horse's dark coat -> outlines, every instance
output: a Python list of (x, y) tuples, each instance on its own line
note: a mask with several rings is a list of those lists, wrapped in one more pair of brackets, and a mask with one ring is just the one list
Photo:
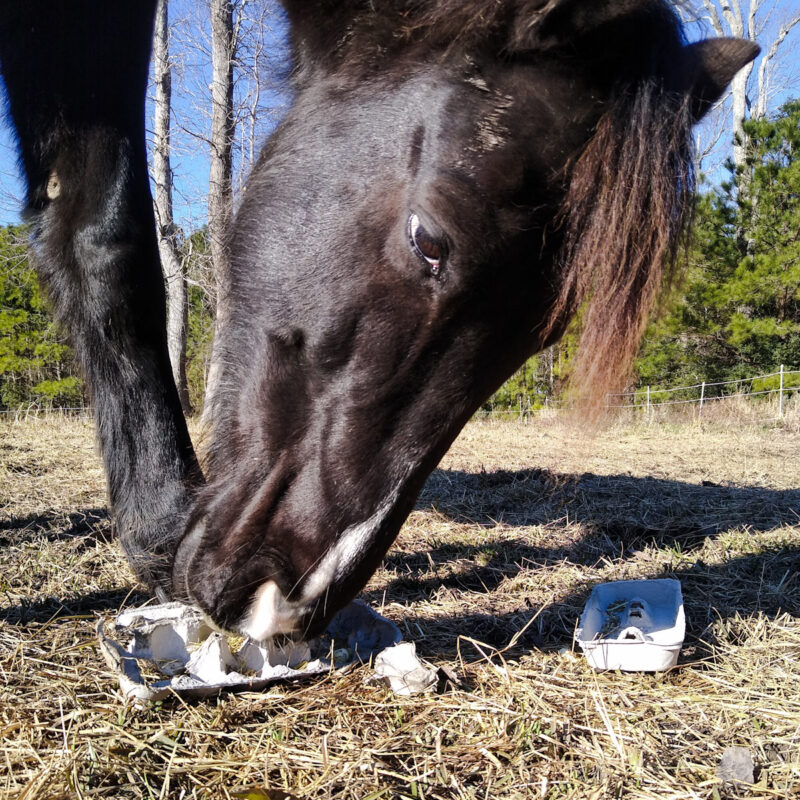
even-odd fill
[(117, 527), (137, 574), (151, 586), (199, 604), (217, 623), (257, 635), (315, 630), (362, 587), (393, 540), (426, 477), (475, 408), (529, 355), (557, 337), (580, 301), (595, 296), (589, 342), (600, 363), (586, 374), (608, 378), (626, 358), (681, 228), (691, 186), (689, 126), (717, 98), (737, 69), (756, 55), (754, 46), (728, 39), (685, 47), (675, 15), (662, 0), (482, 0), (286, 1), (295, 56), (294, 103), (286, 119), (269, 141), (251, 177), (230, 237), (232, 265), (225, 325), (217, 336), (224, 367), (215, 410), (215, 442), (204, 488), (169, 371), (164, 332), (164, 302), (147, 180), (142, 110), (154, 1), (6, 0), (0, 6), (0, 60), (26, 177), (37, 259), (61, 320), (70, 328), (91, 387)]

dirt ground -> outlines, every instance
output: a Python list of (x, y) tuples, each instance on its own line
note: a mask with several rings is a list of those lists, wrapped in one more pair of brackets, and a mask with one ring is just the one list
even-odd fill
[[(96, 619), (145, 601), (112, 536), (105, 507), (104, 481), (89, 420), (49, 417), (0, 422), (0, 797), (5, 798), (351, 798), (645, 798), (800, 797), (800, 509), (797, 426), (712, 423), (617, 424), (592, 435), (556, 416), (522, 422), (472, 422), (430, 479), (394, 547), (362, 597), (398, 624), (425, 660), (454, 670), (460, 685), (430, 695), (402, 698), (369, 681), (370, 666), (300, 684), (194, 702), (174, 698), (144, 709), (124, 705), (95, 644)], [(594, 672), (572, 643), (575, 624), (593, 584), (635, 577), (673, 577), (682, 580), (688, 634), (676, 669), (660, 674)], [(755, 762), (754, 785), (723, 786), (716, 771), (726, 747), (746, 747)]]

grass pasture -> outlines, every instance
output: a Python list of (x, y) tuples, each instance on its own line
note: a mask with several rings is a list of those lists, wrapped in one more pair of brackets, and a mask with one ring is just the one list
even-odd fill
[[(403, 699), (368, 681), (368, 667), (298, 685), (189, 703), (173, 700), (145, 709), (124, 707), (94, 642), (96, 618), (144, 601), (109, 531), (102, 474), (89, 421), (51, 417), (0, 423), (0, 798), (35, 800), (62, 798), (276, 798), (356, 800), (462, 798), (785, 798), (800, 795), (800, 499), (797, 468), (800, 434), (796, 427), (698, 423), (617, 425), (589, 438), (553, 417), (529, 423), (471, 422), (430, 480), (390, 554), (367, 588), (365, 598), (401, 626), (425, 659), (454, 670), (461, 684), (442, 693)], [(659, 675), (594, 673), (571, 647), (573, 629), (592, 584), (608, 580), (666, 576), (681, 578), (689, 632), (677, 669)], [(739, 790), (721, 786), (715, 774), (723, 750), (734, 745), (749, 748), (756, 765), (756, 784)]]

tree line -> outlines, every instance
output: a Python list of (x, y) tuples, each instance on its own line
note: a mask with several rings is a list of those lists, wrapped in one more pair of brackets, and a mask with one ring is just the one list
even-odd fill
[[(714, 177), (697, 193), (694, 226), (683, 280), (665, 294), (659, 316), (647, 331), (630, 387), (728, 380), (775, 370), (781, 364), (800, 369), (800, 101), (791, 101), (769, 114), (773, 101), (791, 86), (782, 58), (800, 21), (800, 11), (757, 0), (704, 0), (679, 6), (687, 21), (721, 33), (759, 39), (764, 53), (755, 67), (741, 74), (702, 130), (697, 152)], [(186, 413), (199, 412), (213, 392), (216, 368), (213, 352), (213, 326), (223, 316), (227, 269), (224, 232), (262, 140), (274, 124), (284, 99), (275, 65), (285, 59), (280, 13), (272, 3), (255, 0), (207, 0), (199, 17), (185, 0), (160, 0), (156, 23), (150, 108), (151, 172), (155, 215), (168, 298), (168, 331), (173, 372)], [(85, 403), (85, 388), (75, 369), (68, 344), (52, 322), (26, 253), (24, 227), (0, 228), (0, 409), (32, 404), (71, 407)], [(561, 395), (567, 379), (577, 337), (571, 329), (560, 343), (529, 360), (487, 403), (492, 406), (536, 406)], [(180, 176), (183, 157), (200, 149), (206, 153), (208, 180), (203, 192), (204, 219), (176, 219), (175, 204), (187, 203), (186, 176)], [(724, 170), (714, 165), (721, 152), (729, 156)]]

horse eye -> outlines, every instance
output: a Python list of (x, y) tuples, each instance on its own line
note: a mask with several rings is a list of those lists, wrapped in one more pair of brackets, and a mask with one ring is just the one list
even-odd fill
[(438, 275), (446, 253), (446, 247), (441, 241), (437, 241), (424, 227), (416, 214), (411, 214), (408, 221), (408, 234), (411, 246), (414, 250), (429, 266), (433, 275)]

